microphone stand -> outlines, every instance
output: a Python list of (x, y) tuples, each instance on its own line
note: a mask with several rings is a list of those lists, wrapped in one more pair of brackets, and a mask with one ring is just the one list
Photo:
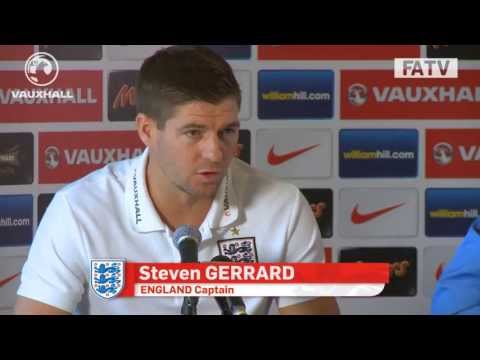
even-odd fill
[(197, 315), (197, 308), (198, 298), (196, 297), (184, 297), (184, 300), (181, 309), (181, 314), (184, 315)]
[(233, 315), (231, 310), (229, 302), (226, 297), (215, 297), (215, 301), (216, 301), (220, 309), (221, 309), (222, 315)]
[[(197, 245), (195, 242), (190, 240), (191, 241), (184, 241), (179, 244), (178, 247), (181, 257), (181, 263), (198, 263)], [(198, 297), (184, 297), (183, 303), (181, 309), (181, 315), (197, 315), (197, 309)]]

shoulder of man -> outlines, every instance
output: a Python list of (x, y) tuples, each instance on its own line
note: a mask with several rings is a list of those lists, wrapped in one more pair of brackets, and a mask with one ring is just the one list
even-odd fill
[(84, 176), (68, 184), (56, 192), (67, 198), (69, 202), (73, 201), (76, 203), (83, 203), (99, 199), (108, 200), (109, 196), (108, 196), (116, 187), (111, 185), (119, 186), (119, 189), (123, 190), (125, 185), (126, 180), (129, 174), (129, 170), (136, 164), (137, 158), (112, 162), (99, 169), (95, 170)]

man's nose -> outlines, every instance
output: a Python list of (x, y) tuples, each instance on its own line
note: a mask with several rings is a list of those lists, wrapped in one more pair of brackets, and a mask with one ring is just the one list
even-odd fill
[(206, 139), (203, 150), (203, 155), (204, 157), (212, 162), (216, 162), (217, 163), (222, 161), (224, 157), (224, 147), (221, 141), (217, 135), (213, 135)]

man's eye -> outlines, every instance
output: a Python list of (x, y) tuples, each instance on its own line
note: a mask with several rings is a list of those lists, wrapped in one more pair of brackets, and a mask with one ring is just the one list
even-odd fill
[(197, 137), (201, 135), (201, 132), (198, 130), (189, 130), (185, 132), (185, 136), (186, 135), (189, 137)]
[(222, 135), (226, 135), (228, 136), (235, 135), (237, 131), (235, 128), (228, 128), (224, 130), (223, 131)]

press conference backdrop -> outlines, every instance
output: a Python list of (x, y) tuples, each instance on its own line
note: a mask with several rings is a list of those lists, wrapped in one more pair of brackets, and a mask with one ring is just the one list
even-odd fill
[[(303, 46), (270, 45), (260, 46), (225, 45), (210, 47), (225, 57), (233, 67), (242, 90), (240, 157), (252, 165), (297, 185), (308, 199), (324, 238), (326, 260), (335, 262), (378, 261), (391, 263), (391, 280), (380, 296), (375, 298), (338, 299), (343, 314), (428, 314), (435, 282), (480, 209), (480, 45), (336, 46)], [(111, 46), (89, 45), (1, 45), (0, 50), (0, 314), (11, 314), (22, 266), (38, 224), (54, 193), (64, 185), (114, 160), (140, 155), (143, 147), (134, 130), (135, 102), (134, 80), (143, 59), (165, 45), (131, 45)], [(24, 72), (25, 60), (36, 51), (47, 51), (59, 61), (60, 75), (48, 89), (73, 90), (74, 100), (20, 100), (12, 97), (12, 89), (39, 89), (27, 82)], [(459, 77), (455, 79), (394, 79), (392, 59), (397, 57), (459, 57)]]

